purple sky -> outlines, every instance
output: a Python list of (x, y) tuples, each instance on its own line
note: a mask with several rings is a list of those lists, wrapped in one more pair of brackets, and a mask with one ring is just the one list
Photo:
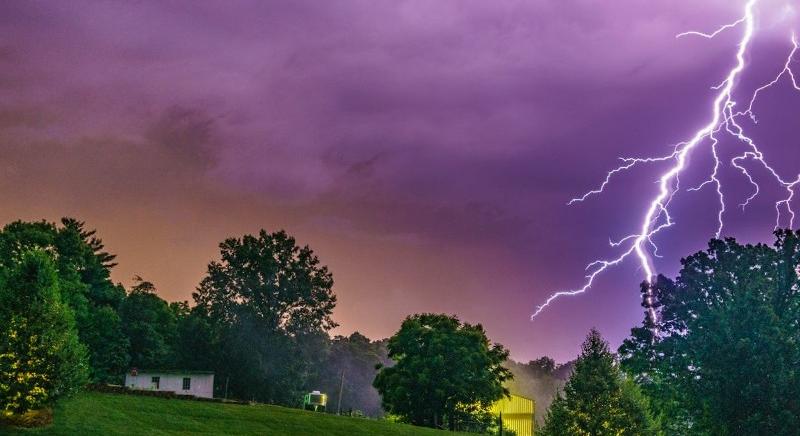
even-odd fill
[[(713, 90), (733, 64), (740, 28), (714, 39), (674, 37), (685, 30), (710, 30), (739, 18), (743, 1), (652, 0), (412, 1), (291, 1), (235, 2), (117, 1), (67, 2), (10, 1), (0, 6), (0, 221), (76, 216), (96, 228), (119, 259), (114, 278), (127, 284), (135, 273), (153, 281), (167, 300), (188, 299), (223, 237), (282, 227), (313, 248), (333, 272), (340, 303), (335, 313), (342, 334), (358, 330), (375, 339), (392, 334), (406, 315), (420, 311), (448, 312), (485, 325), (491, 337), (511, 348), (513, 358), (525, 360), (549, 354), (561, 362), (573, 358), (588, 329), (596, 325), (616, 346), (640, 320), (637, 265), (632, 261), (598, 279), (597, 286), (582, 297), (559, 300), (532, 323), (528, 316), (552, 291), (580, 286), (587, 262), (614, 254), (607, 241), (634, 232), (648, 200), (655, 192), (658, 166), (638, 169), (615, 180), (606, 195), (568, 208), (567, 200), (598, 184), (620, 156), (660, 155), (707, 123)], [(800, 170), (800, 95), (783, 82), (765, 94), (757, 107), (760, 122), (750, 130), (786, 179)], [(677, 225), (657, 238), (664, 257), (655, 261), (660, 272), (675, 274), (680, 257), (702, 248), (715, 230), (715, 197), (710, 190), (682, 194), (674, 203)], [(782, 0), (762, 0), (758, 34), (740, 90), (742, 97), (779, 72), (790, 48), (787, 31), (799, 21)], [(725, 234), (747, 241), (771, 241), (777, 187), (765, 183), (764, 194), (744, 213), (734, 207), (749, 194), (749, 186), (730, 170), (722, 173), (732, 205)], [(685, 186), (700, 183), (711, 165), (707, 146), (693, 155)]]

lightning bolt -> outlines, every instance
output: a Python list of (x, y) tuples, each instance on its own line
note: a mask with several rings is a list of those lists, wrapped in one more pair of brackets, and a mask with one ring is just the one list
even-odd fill
[[(710, 121), (689, 139), (675, 145), (671, 154), (662, 156), (639, 158), (621, 158), (621, 165), (608, 172), (604, 180), (597, 188), (569, 201), (569, 205), (583, 202), (596, 195), (602, 194), (615, 176), (637, 166), (655, 163), (672, 162), (671, 166), (662, 173), (658, 180), (658, 191), (645, 211), (638, 231), (617, 241), (610, 241), (611, 247), (622, 247), (621, 253), (614, 258), (595, 260), (586, 266), (587, 273), (583, 286), (576, 289), (556, 292), (548, 297), (531, 316), (532, 320), (558, 298), (583, 294), (591, 288), (599, 275), (633, 256), (639, 263), (647, 283), (651, 283), (656, 274), (650, 256), (658, 256), (653, 237), (663, 230), (672, 226), (674, 222), (669, 212), (669, 205), (673, 198), (680, 190), (680, 176), (687, 166), (687, 160), (693, 150), (708, 144), (714, 163), (713, 170), (706, 180), (699, 185), (685, 191), (698, 191), (710, 185), (715, 189), (719, 202), (717, 217), (718, 224), (715, 236), (719, 238), (723, 230), (726, 201), (719, 175), (723, 163), (718, 152), (721, 136), (728, 135), (745, 145), (745, 151), (727, 162), (747, 179), (754, 191), (740, 206), (744, 209), (760, 192), (760, 186), (749, 168), (751, 163), (760, 166), (786, 191), (786, 196), (775, 203), (777, 229), (783, 221), (783, 212), (787, 212), (789, 227), (793, 225), (795, 217), (792, 207), (795, 189), (800, 183), (800, 174), (793, 180), (785, 180), (767, 161), (755, 141), (748, 136), (739, 119), (746, 118), (758, 123), (754, 111), (759, 95), (788, 77), (794, 89), (800, 91), (797, 78), (792, 69), (792, 64), (800, 46), (796, 35), (791, 35), (792, 50), (787, 58), (782, 71), (771, 81), (756, 89), (744, 110), (734, 111), (737, 104), (733, 96), (737, 80), (746, 67), (746, 56), (755, 32), (755, 7), (759, 0), (748, 0), (744, 7), (743, 15), (739, 20), (722, 26), (711, 33), (692, 31), (679, 34), (675, 37), (696, 36), (711, 39), (723, 32), (742, 26), (744, 27), (736, 54), (736, 64), (720, 84), (711, 88), (717, 92), (713, 101)], [(649, 311), (650, 320), (655, 321), (657, 315), (652, 307)], [(653, 297), (649, 290), (645, 297), (649, 303)]]

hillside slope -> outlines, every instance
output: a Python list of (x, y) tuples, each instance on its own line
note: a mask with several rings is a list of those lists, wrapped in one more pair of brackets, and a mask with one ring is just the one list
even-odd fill
[(40, 429), (20, 429), (0, 428), (0, 434), (19, 435), (231, 435), (269, 435), (273, 436), (316, 435), (335, 435), (348, 436), (369, 435), (408, 436), (413, 435), (430, 436), (445, 435), (441, 431), (382, 421), (337, 416), (275, 406), (257, 405), (251, 406), (176, 400), (137, 396), (86, 392), (60, 403), (55, 411), (55, 422), (51, 427)]

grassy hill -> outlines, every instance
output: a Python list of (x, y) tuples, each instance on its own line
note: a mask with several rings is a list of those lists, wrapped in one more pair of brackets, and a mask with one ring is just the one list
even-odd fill
[(56, 407), (54, 424), (48, 428), (34, 429), (20, 429), (0, 428), (0, 434), (22, 435), (263, 435), (281, 436), (286, 435), (336, 435), (347, 436), (370, 435), (403, 436), (410, 435), (433, 436), (454, 434), (441, 431), (382, 421), (337, 416), (275, 406), (258, 405), (250, 406), (177, 400), (127, 395), (107, 394), (87, 392), (62, 402)]

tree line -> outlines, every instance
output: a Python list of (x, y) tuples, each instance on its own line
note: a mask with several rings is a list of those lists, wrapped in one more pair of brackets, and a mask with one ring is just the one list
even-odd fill
[(314, 388), (338, 393), (344, 371), (342, 403), (334, 406), (345, 411), (356, 410), (375, 416), (381, 413), (377, 393), (371, 385), (377, 363), (389, 364), (385, 342), (372, 341), (360, 334), (330, 337), (328, 333), (336, 325), (331, 316), (336, 301), (331, 273), (319, 261), (310, 248), (298, 246), (294, 239), (282, 231), (226, 239), (220, 245), (220, 259), (209, 263), (206, 274), (189, 301), (169, 303), (160, 297), (154, 284), (138, 276), (130, 290), (112, 282), (110, 275), (116, 257), (106, 251), (101, 240), (81, 222), (67, 217), (59, 223), (18, 221), (7, 225), (0, 232), (0, 412), (8, 416), (43, 407), (89, 383), (121, 384), (130, 368), (159, 369), (211, 370), (216, 373), (215, 396), (294, 406), (300, 405), (302, 394)]
[(283, 231), (225, 239), (220, 245), (219, 259), (209, 262), (206, 273), (189, 301), (169, 303), (160, 297), (154, 284), (137, 275), (129, 290), (110, 280), (115, 256), (107, 252), (101, 240), (80, 221), (65, 218), (59, 223), (18, 221), (5, 226), (0, 233), (0, 407), (4, 414), (19, 414), (45, 406), (89, 383), (121, 384), (130, 369), (212, 370), (215, 374), (214, 396), (299, 407), (303, 393), (316, 389), (329, 393), (331, 410), (379, 417), (387, 411), (396, 419), (419, 425), (447, 428), (468, 424), (477, 429), (488, 429), (493, 423), (487, 408), (506, 393), (513, 374), (508, 368), (508, 352), (502, 345), (490, 343), (482, 326), (463, 323), (454, 316), (435, 314), (409, 315), (395, 336), (376, 342), (358, 333), (330, 338), (329, 331), (337, 325), (331, 315), (336, 303), (332, 275), (307, 246), (302, 247)]
[(742, 245), (733, 239), (711, 239), (707, 249), (684, 258), (677, 278), (660, 277), (641, 286), (644, 320), (614, 353), (596, 330), (590, 332), (576, 361), (560, 366), (547, 357), (521, 364), (508, 360), (508, 349), (489, 340), (482, 326), (442, 314), (409, 315), (391, 338), (375, 342), (358, 333), (330, 338), (336, 301), (332, 275), (307, 246), (300, 246), (284, 231), (226, 239), (189, 301), (166, 303), (153, 284), (138, 276), (129, 290), (109, 279), (116, 257), (106, 251), (101, 240), (80, 221), (65, 218), (59, 223), (15, 221), (0, 230), (0, 418), (39, 409), (89, 383), (120, 383), (128, 369), (175, 368), (216, 372), (215, 396), (298, 407), (303, 393), (315, 388), (331, 394), (332, 406), (343, 412), (360, 411), (374, 417), (387, 412), (390, 418), (423, 426), (489, 432), (497, 431), (490, 409), (493, 402), (512, 392), (536, 398), (544, 435), (795, 435), (800, 421), (800, 232), (777, 230), (775, 244)]
[(549, 409), (542, 435), (687, 435), (708, 436), (759, 435), (800, 435), (800, 262), (800, 231), (776, 230), (774, 244), (741, 244), (732, 238), (710, 240), (707, 249), (682, 259), (680, 272), (674, 280), (661, 275), (652, 283), (642, 283), (641, 290), (644, 319), (642, 325), (634, 328), (614, 356), (595, 331), (588, 337), (570, 380)]

